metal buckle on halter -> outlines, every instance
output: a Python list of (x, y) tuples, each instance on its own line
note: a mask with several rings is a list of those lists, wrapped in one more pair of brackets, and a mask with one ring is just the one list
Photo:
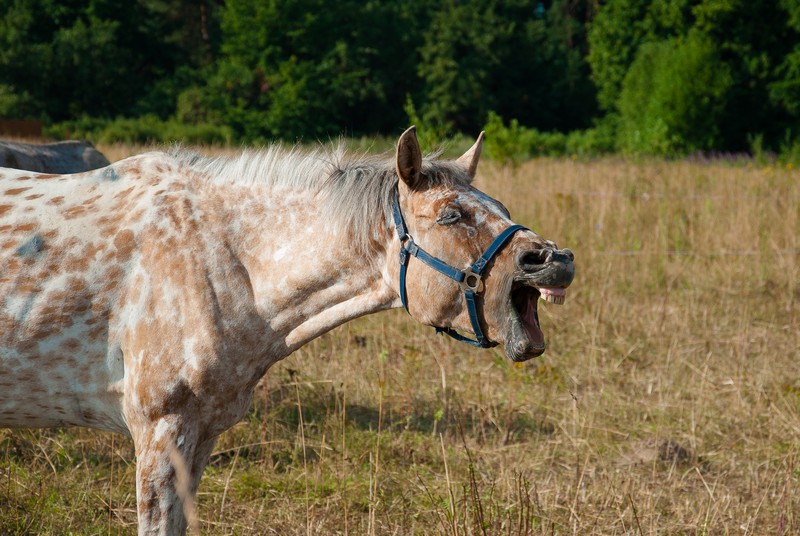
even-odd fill
[(412, 253), (408, 247), (409, 244), (413, 245), (414, 243), (412, 237), (407, 234), (400, 239), (400, 244), (399, 259), (401, 265), (407, 265), (409, 258)]
[(469, 268), (464, 271), (464, 279), (458, 283), (463, 291), (471, 291), (477, 294), (483, 291), (483, 283), (481, 275)]
[(409, 257), (408, 252), (402, 245), (399, 254), (399, 259), (400, 265), (404, 266), (407, 264)]

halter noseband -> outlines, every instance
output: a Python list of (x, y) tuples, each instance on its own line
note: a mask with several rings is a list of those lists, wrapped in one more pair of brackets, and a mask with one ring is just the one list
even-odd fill
[(482, 291), (482, 273), (489, 261), (515, 232), (528, 229), (521, 225), (511, 225), (498, 235), (480, 257), (464, 272), (429, 254), (417, 245), (407, 231), (400, 207), (398, 189), (393, 191), (393, 217), (400, 243), (400, 295), (403, 306), (409, 314), (406, 287), (406, 271), (411, 256), (415, 257), (437, 271), (459, 283), (463, 291), (472, 328), (477, 340), (470, 339), (460, 334), (452, 328), (435, 327), (437, 333), (444, 333), (457, 340), (477, 347), (486, 348), (494, 347), (498, 344), (490, 341), (484, 336), (480, 325), (476, 304), (476, 295)]

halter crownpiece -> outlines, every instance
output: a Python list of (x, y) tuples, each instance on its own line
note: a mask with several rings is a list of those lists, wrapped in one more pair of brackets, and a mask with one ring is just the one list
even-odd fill
[(400, 295), (403, 306), (409, 314), (406, 287), (406, 274), (409, 260), (412, 255), (437, 271), (459, 283), (463, 291), (471, 324), (476, 340), (471, 339), (460, 334), (454, 329), (449, 327), (435, 327), (437, 333), (444, 333), (457, 340), (477, 347), (486, 348), (497, 347), (497, 343), (491, 341), (484, 336), (477, 313), (476, 296), (483, 291), (482, 273), (488, 263), (502, 246), (519, 230), (528, 230), (524, 226), (515, 224), (510, 226), (500, 233), (478, 259), (467, 269), (462, 271), (429, 254), (416, 244), (407, 231), (400, 207), (398, 189), (394, 189), (393, 194), (393, 216), (395, 225), (400, 243)]

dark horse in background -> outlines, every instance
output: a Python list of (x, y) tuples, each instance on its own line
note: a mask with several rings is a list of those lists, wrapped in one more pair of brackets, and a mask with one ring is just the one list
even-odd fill
[(66, 174), (84, 172), (107, 166), (110, 164), (106, 157), (101, 153), (88, 141), (65, 141), (46, 144), (33, 144), (4, 141), (0, 141), (0, 167), (20, 169), (43, 173), (51, 173)]

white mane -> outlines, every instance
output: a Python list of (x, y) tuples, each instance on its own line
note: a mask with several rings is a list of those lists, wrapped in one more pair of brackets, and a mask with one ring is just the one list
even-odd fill
[[(398, 182), (393, 155), (371, 155), (347, 152), (342, 143), (326, 147), (318, 147), (311, 150), (297, 147), (289, 148), (274, 144), (257, 150), (249, 149), (235, 156), (204, 157), (192, 152), (179, 149), (173, 151), (173, 155), (181, 162), (222, 182), (241, 184), (261, 184), (309, 191), (320, 195), (323, 202), (324, 217), (333, 224), (345, 225), (349, 229), (356, 248), (366, 252), (371, 249), (377, 237), (375, 229), (392, 227), (392, 193)], [(459, 184), (469, 184), (470, 178), (460, 166), (451, 162), (438, 160), (438, 153), (426, 157), (423, 162), (423, 173), (429, 178), (431, 186)]]

